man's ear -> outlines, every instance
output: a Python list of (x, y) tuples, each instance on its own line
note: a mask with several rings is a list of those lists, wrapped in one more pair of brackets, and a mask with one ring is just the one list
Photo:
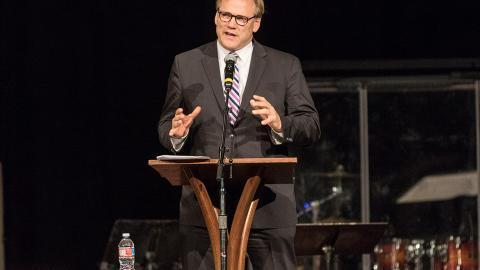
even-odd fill
[(256, 18), (253, 20), (256, 20), (252, 23), (254, 23), (253, 31), (254, 33), (258, 31), (261, 25), (261, 18)]
[(217, 25), (218, 13), (219, 12), (215, 12), (214, 20), (214, 24)]

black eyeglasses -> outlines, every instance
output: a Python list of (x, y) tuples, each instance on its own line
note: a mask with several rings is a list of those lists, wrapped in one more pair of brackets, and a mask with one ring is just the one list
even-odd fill
[(240, 15), (234, 15), (228, 12), (223, 12), (219, 10), (216, 11), (218, 12), (220, 19), (224, 22), (230, 22), (232, 18), (235, 18), (235, 22), (239, 25), (241, 26), (245, 26), (250, 20), (257, 17), (256, 15), (252, 16), (253, 17), (248, 17)]

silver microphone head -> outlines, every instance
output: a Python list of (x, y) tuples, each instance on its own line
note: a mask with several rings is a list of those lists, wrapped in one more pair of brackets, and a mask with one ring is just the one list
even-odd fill
[(237, 59), (237, 58), (234, 54), (230, 53), (226, 55), (224, 59), (225, 62), (233, 61), (235, 63)]

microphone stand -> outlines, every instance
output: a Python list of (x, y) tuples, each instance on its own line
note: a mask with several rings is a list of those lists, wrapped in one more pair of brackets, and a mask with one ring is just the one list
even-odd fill
[[(220, 198), (220, 211), (218, 221), (220, 232), (220, 249), (221, 269), (226, 270), (227, 254), (226, 250), (227, 242), (227, 218), (225, 202), (225, 198), (226, 190), (225, 192), (224, 172), (225, 162), (224, 164), (225, 156), (225, 148), (226, 128), (228, 124), (228, 111), (229, 113), (228, 101), (231, 89), (231, 87), (226, 87), (226, 93), (225, 106), (224, 110), (222, 131), (221, 144), (219, 148), (219, 157), (217, 167), (217, 171), (216, 178), (220, 183), (220, 188), (219, 192)], [(230, 157), (230, 169), (232, 161)], [(230, 176), (231, 178), (231, 171)]]

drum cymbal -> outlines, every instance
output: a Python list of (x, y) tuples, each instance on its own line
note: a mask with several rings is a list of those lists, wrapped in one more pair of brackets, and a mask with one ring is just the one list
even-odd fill
[(335, 170), (336, 171), (328, 172), (322, 172), (318, 174), (318, 175), (322, 177), (333, 178), (358, 178), (359, 176), (358, 174), (354, 174), (352, 173), (346, 172), (344, 166), (342, 165), (338, 165)]

